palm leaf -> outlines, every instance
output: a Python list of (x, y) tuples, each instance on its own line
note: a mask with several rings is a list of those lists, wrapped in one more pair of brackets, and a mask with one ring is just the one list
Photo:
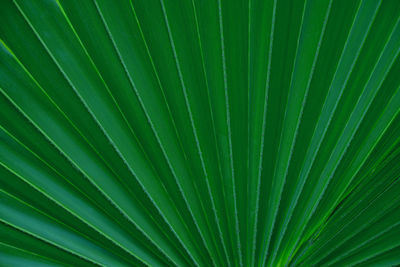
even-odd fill
[(383, 266), (400, 265), (400, 2), (396, 0), (318, 0), (178, 1), (164, 0), (132, 1), (4, 0), (0, 5), (0, 266)]

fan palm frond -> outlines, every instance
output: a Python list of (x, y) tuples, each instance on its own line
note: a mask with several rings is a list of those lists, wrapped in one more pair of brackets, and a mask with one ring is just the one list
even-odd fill
[(86, 1), (52, 0), (3, 0), (0, 7), (0, 266), (363, 266), (392, 266), (400, 264), (400, 1), (396, 0), (249, 0), (245, 1), (159, 0), (94, 0)]

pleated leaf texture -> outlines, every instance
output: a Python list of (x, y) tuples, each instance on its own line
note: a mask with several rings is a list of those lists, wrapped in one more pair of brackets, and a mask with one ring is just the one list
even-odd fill
[(400, 0), (56, 0), (1, 0), (0, 8), (0, 266), (11, 267), (52, 266), (246, 266), (400, 266)]

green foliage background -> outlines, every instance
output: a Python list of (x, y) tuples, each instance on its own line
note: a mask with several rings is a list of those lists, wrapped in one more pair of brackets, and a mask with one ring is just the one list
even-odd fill
[(394, 266), (400, 263), (400, 1), (395, 0), (107, 0), (1, 0), (0, 8), (0, 266), (228, 266)]

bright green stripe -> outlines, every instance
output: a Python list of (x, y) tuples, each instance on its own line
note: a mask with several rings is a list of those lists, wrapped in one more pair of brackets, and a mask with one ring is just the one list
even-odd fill
[(44, 257), (39, 256), (27, 251), (22, 250), (11, 246), (0, 243), (0, 266), (9, 266), (22, 267), (26, 266), (39, 267), (64, 266), (67, 266), (59, 262), (52, 261)]
[(124, 263), (119, 260), (102, 248), (101, 248), (70, 230), (65, 228), (58, 222), (56, 222), (47, 217), (17, 200), (3, 191), (1, 191), (1, 198), (0, 207), (2, 214), (1, 222), (2, 221), (28, 233), (32, 234), (63, 249), (86, 259), (90, 261), (101, 265), (122, 266), (126, 266), (126, 263)]

